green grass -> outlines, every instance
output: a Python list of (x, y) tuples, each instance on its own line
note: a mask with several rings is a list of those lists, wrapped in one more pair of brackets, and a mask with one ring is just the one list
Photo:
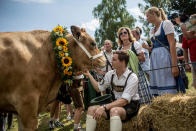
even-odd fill
[[(73, 131), (73, 120), (71, 121), (69, 121), (66, 119), (67, 115), (66, 115), (67, 113), (63, 105), (63, 108), (60, 114), (60, 122), (61, 122), (66, 126), (63, 128), (64, 127), (60, 128), (55, 128), (55, 130), (53, 131)], [(38, 118), (39, 120), (39, 124), (38, 131), (47, 131), (49, 130), (48, 125), (49, 117), (49, 113), (41, 113)], [(187, 91), (187, 94), (192, 95), (196, 95), (196, 91), (192, 85), (192, 73), (189, 73), (188, 71), (187, 75), (189, 79), (189, 89), (185, 90)], [(13, 128), (10, 130), (8, 131), (17, 131), (17, 121), (15, 117), (13, 124)], [(85, 119), (86, 115), (87, 114), (83, 113), (81, 123), (83, 128), (85, 128)]]

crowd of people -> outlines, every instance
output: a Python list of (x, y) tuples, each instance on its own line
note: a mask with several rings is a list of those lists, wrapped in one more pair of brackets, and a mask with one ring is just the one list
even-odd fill
[[(81, 92), (74, 87), (69, 89), (66, 86), (66, 99), (57, 99), (52, 105), (49, 123), (50, 129), (54, 129), (54, 124), (56, 127), (63, 126), (63, 124), (59, 122), (59, 115), (61, 104), (59, 100), (66, 104), (68, 115), (67, 119), (70, 120), (74, 119), (74, 131), (81, 129), (80, 124), (80, 120), (84, 109), (87, 109), (86, 124), (86, 131), (95, 131), (97, 121), (102, 117), (109, 120), (110, 118), (110, 130), (115, 131), (122, 131), (122, 122), (129, 120), (136, 115), (141, 104), (149, 104), (153, 98), (167, 93), (170, 94), (177, 94), (179, 91), (177, 87), (176, 77), (179, 75), (179, 71), (176, 52), (176, 42), (174, 32), (174, 26), (171, 21), (166, 19), (167, 18), (162, 8), (152, 7), (146, 10), (146, 15), (147, 21), (153, 25), (153, 28), (149, 31), (151, 43), (147, 43), (144, 39), (141, 38), (142, 30), (139, 26), (131, 30), (129, 27), (121, 27), (118, 31), (118, 47), (115, 52), (112, 48), (114, 43), (110, 40), (105, 40), (101, 49), (106, 59), (106, 66), (102, 69), (96, 69), (92, 71), (85, 70), (83, 73), (86, 79), (82, 76), (75, 80), (74, 84), (84, 86), (84, 95), (86, 98), (81, 97)], [(196, 13), (190, 17), (189, 22), (182, 23), (179, 18), (174, 19), (180, 27), (183, 34), (183, 40), (182, 45), (184, 57), (178, 59), (184, 61), (186, 70), (192, 70), (193, 81), (193, 85), (196, 89)], [(113, 102), (101, 105), (97, 105), (91, 106), (90, 101), (94, 98), (105, 94), (110, 92), (113, 96)], [(75, 110), (74, 112), (72, 109), (71, 103), (73, 99)], [(193, 64), (187, 64), (191, 62)], [(169, 67), (171, 68), (164, 68)]]

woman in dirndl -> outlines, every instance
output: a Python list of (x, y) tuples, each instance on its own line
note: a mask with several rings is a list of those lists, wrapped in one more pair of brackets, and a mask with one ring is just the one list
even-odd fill
[(119, 46), (117, 50), (126, 50), (129, 55), (130, 59), (128, 64), (128, 68), (132, 70), (138, 77), (139, 81), (138, 86), (138, 91), (140, 98), (140, 104), (147, 104), (151, 102), (151, 97), (152, 99), (150, 92), (148, 82), (144, 72), (143, 71), (141, 67), (139, 62), (141, 61), (144, 62), (145, 60), (145, 58), (143, 50), (141, 44), (139, 44), (133, 36), (130, 29), (127, 27), (121, 27), (118, 31), (118, 42)]
[[(151, 29), (150, 34), (151, 40), (153, 44), (153, 47), (150, 59), (150, 64), (151, 62), (150, 69), (152, 70), (150, 73), (150, 85), (151, 93), (155, 96), (159, 96), (167, 93), (170, 94), (174, 94), (178, 93), (176, 85), (175, 77), (178, 76), (179, 72), (177, 65), (177, 60), (175, 43), (174, 34), (174, 27), (171, 21), (167, 20), (164, 12), (162, 8), (152, 7), (146, 10), (146, 12), (147, 21), (153, 24), (154, 28)], [(163, 67), (172, 67), (170, 68), (165, 68)], [(154, 69), (158, 69), (159, 70), (154, 70)], [(159, 69), (161, 68), (165, 69)]]

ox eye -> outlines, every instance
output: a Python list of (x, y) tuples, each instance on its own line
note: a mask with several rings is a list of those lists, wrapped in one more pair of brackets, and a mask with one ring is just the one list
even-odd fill
[(91, 45), (93, 47), (97, 46), (96, 45), (96, 43), (92, 42)]

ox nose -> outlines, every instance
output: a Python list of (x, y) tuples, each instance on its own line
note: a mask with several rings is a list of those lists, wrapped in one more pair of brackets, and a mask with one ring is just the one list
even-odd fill
[(104, 68), (106, 65), (106, 60), (104, 56), (102, 56), (101, 58), (100, 56), (99, 62), (99, 66), (100, 68)]

